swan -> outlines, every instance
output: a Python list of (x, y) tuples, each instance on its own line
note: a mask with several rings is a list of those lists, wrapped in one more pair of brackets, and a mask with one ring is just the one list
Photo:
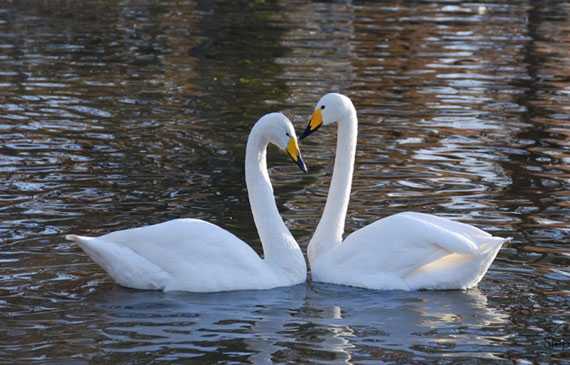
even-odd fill
[(272, 187), (267, 169), (266, 150), (270, 142), (286, 152), (295, 163), (306, 173), (307, 169), (300, 152), (294, 128), (290, 121), (281, 113), (270, 113), (259, 119), (251, 130), (247, 142), (245, 160), (245, 173), (248, 195), (256, 227), (262, 242), (264, 255), (263, 259), (247, 244), (228, 231), (203, 220), (187, 218), (177, 219), (154, 225), (118, 231), (96, 237), (66, 235), (67, 239), (75, 242), (120, 285), (131, 288), (170, 291), (211, 292), (254, 289), (265, 289), (300, 284), (306, 280), (307, 269), (302, 251), (282, 220), (276, 205)]
[(308, 256), (312, 278), (316, 281), (382, 290), (396, 289), (407, 290), (430, 289), (466, 289), (476, 286), (485, 274), (503, 244), (511, 238), (495, 237), (473, 226), (433, 215), (414, 212), (404, 212), (383, 218), (349, 235), (343, 241), (343, 235), (351, 188), (357, 138), (357, 113), (350, 99), (342, 94), (331, 93), (323, 96), (317, 104), (306, 128), (299, 139), (303, 139), (324, 125), (338, 123), (337, 147), (333, 174), (323, 214), (308, 247)]

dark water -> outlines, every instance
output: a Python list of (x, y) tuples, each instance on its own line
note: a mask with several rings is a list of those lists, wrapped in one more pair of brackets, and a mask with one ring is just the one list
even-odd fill
[[(568, 362), (570, 357), (568, 321), (570, 314), (570, 5), (562, 1), (472, 2), (444, 1), (321, 3), (294, 1), (221, 2), (191, 1), (74, 1), (8, 1), (0, 3), (0, 362), (5, 363), (141, 363), (177, 361), (248, 363), (349, 363), (496, 362)], [(465, 292), (381, 292), (314, 284), (267, 291), (206, 294), (142, 292), (118, 287), (76, 247), (62, 239), (69, 232), (95, 235), (180, 217), (199, 217), (224, 227), (261, 249), (249, 210), (243, 176), (244, 143), (252, 123), (264, 113), (279, 110), (288, 113), (301, 131), (315, 102), (327, 91), (342, 91), (352, 98), (359, 111), (360, 127), (357, 167), (348, 221), (348, 232), (384, 216), (406, 210), (429, 212), (471, 223), (497, 235), (515, 237), (501, 252), (477, 290)], [(304, 176), (279, 153), (271, 153), (272, 175), (281, 212), (304, 248), (320, 215), (328, 186), (334, 151), (335, 128), (324, 129), (301, 146), (312, 173)]]

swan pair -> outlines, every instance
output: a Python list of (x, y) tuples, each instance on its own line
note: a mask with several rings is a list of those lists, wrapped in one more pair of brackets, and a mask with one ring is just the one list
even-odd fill
[[(140, 289), (180, 290), (196, 292), (208, 292), (253, 289), (263, 289), (300, 284), (306, 280), (307, 269), (302, 251), (279, 215), (267, 169), (266, 150), (270, 142), (286, 152), (303, 171), (308, 172), (298, 146), (296, 134), (291, 122), (281, 113), (272, 113), (264, 116), (253, 126), (247, 142), (245, 168), (249, 199), (255, 223), (263, 245), (264, 259), (260, 258), (250, 246), (229, 232), (213, 224), (197, 219), (178, 219), (159, 224), (115, 232), (98, 237), (67, 235), (67, 239), (74, 241), (120, 285)], [(301, 138), (305, 138), (324, 125), (338, 123), (337, 149), (333, 175), (323, 215), (308, 246), (308, 256), (314, 281), (376, 289), (465, 289), (475, 286), (483, 277), (506, 239), (493, 236), (473, 226), (428, 214), (407, 212), (381, 219), (351, 234), (343, 240), (344, 226), (350, 195), (355, 156), (357, 132), (357, 114), (349, 97), (331, 92), (319, 101)]]

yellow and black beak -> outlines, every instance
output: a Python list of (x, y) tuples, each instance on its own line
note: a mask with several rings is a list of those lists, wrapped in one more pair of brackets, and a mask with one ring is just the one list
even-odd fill
[(301, 140), (305, 138), (317, 130), (321, 127), (323, 123), (323, 119), (321, 109), (315, 109), (310, 119), (306, 128), (303, 133), (300, 137), (299, 139)]
[(293, 162), (295, 162), (303, 172), (308, 173), (308, 170), (306, 165), (301, 155), (297, 140), (295, 137), (290, 137), (287, 147), (286, 151), (289, 156)]

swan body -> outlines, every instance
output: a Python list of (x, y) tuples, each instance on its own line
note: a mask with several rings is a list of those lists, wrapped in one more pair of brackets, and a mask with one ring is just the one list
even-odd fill
[(246, 182), (255, 223), (261, 238), (264, 251), (263, 259), (247, 244), (228, 231), (203, 220), (184, 218), (153, 225), (119, 231), (96, 237), (69, 235), (65, 237), (75, 242), (120, 285), (137, 289), (151, 289), (169, 291), (179, 290), (197, 292), (209, 292), (254, 289), (266, 289), (299, 284), (306, 280), (306, 264), (301, 250), (281, 218), (276, 206), (266, 164), (266, 151), (268, 144), (272, 143), (287, 151), (292, 159), (306, 172), (306, 168), (300, 154), (294, 129), (290, 121), (281, 113), (271, 113), (261, 118), (253, 127), (247, 142), (246, 155)]
[(211, 223), (199, 219), (181, 218), (158, 224), (114, 232), (98, 237), (86, 237), (71, 235), (67, 237), (74, 241), (119, 284), (123, 286), (140, 289), (186, 290), (196, 292), (231, 290), (244, 289), (248, 288), (248, 279), (259, 278), (258, 285), (269, 288), (279, 286), (278, 270), (271, 270), (268, 266), (251, 247), (229, 232)]
[(466, 289), (476, 286), (486, 273), (501, 247), (508, 239), (493, 236), (473, 226), (433, 215), (413, 212), (400, 213), (379, 220), (349, 235), (343, 240), (344, 227), (350, 194), (356, 147), (357, 127), (356, 111), (350, 99), (344, 95), (332, 93), (321, 98), (301, 139), (327, 124), (338, 123), (337, 149), (333, 174), (327, 200), (322, 217), (308, 247), (309, 261), (313, 280), (317, 281), (375, 289), (397, 289), (406, 290), (429, 289)]
[(498, 252), (505, 239), (492, 236), (472, 226), (427, 214), (412, 212), (404, 212), (381, 219), (351, 234), (340, 244), (316, 259), (311, 265), (313, 280), (376, 289), (401, 289), (405, 290), (426, 289), (460, 289), (474, 287), (481, 279)]

